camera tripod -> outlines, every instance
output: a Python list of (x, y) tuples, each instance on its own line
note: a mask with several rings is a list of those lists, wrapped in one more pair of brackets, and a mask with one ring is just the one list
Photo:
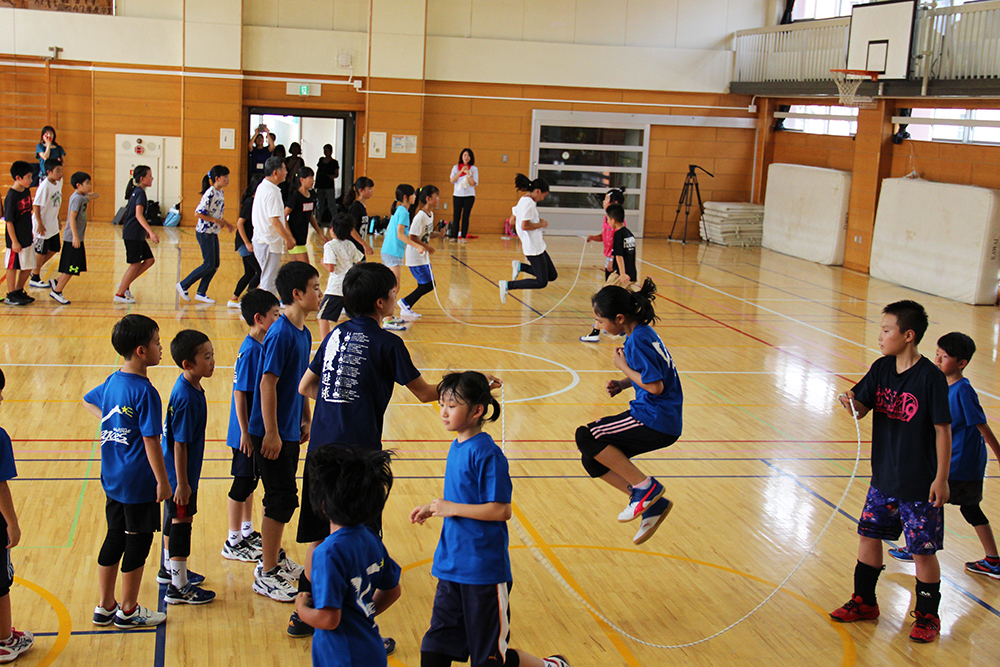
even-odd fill
[(700, 215), (704, 215), (704, 209), (697, 178), (696, 170), (699, 169), (714, 179), (714, 175), (698, 165), (691, 164), (687, 173), (678, 203), (673, 224), (668, 239), (674, 240), (673, 234), (677, 224), (681, 209), (683, 206), (685, 215), (684, 228), (684, 232), (681, 240), (682, 244), (686, 244), (689, 216), (692, 204), (692, 195), (696, 196), (698, 202)]

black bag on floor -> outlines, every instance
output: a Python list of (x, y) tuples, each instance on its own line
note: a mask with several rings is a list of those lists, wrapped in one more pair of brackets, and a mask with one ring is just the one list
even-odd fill
[(145, 216), (148, 223), (152, 226), (162, 226), (163, 222), (159, 202), (155, 201), (148, 201), (145, 211)]

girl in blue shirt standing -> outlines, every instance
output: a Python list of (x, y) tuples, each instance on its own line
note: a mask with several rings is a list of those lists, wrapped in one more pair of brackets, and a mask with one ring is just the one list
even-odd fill
[(631, 497), (629, 503), (618, 517), (619, 522), (628, 522), (641, 517), (641, 525), (632, 542), (639, 545), (649, 539), (672, 508), (673, 502), (663, 497), (664, 487), (654, 478), (643, 473), (630, 459), (635, 456), (672, 445), (681, 435), (683, 396), (679, 377), (670, 354), (650, 324), (658, 320), (652, 304), (656, 290), (655, 284), (648, 276), (637, 293), (619, 286), (606, 286), (592, 297), (596, 327), (611, 335), (627, 334), (625, 345), (615, 350), (613, 364), (626, 375), (622, 380), (609, 380), (605, 389), (611, 398), (633, 386), (636, 397), (624, 413), (599, 419), (576, 430), (576, 444), (581, 453), (583, 466), (592, 477), (599, 478)]

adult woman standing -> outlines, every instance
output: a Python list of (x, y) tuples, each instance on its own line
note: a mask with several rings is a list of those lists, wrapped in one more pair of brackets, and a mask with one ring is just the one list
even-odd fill
[(33, 179), (33, 187), (46, 177), (45, 166), (46, 159), (57, 159), (61, 165), (65, 155), (65, 151), (56, 141), (56, 132), (52, 126), (46, 126), (42, 128), (40, 141), (36, 146), (36, 156), (39, 161), (39, 169), (36, 173)]
[(454, 186), (453, 199), (453, 221), (449, 234), (449, 238), (457, 239), (463, 242), (468, 238), (469, 219), (471, 211), (475, 201), (475, 191), (479, 178), (478, 169), (475, 165), (475, 157), (471, 148), (465, 148), (461, 151), (458, 163), (452, 168), (450, 180)]

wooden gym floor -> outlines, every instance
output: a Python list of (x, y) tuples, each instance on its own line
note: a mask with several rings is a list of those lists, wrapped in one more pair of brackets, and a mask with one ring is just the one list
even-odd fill
[[(676, 508), (654, 538), (638, 549), (630, 541), (636, 527), (615, 522), (624, 497), (584, 475), (572, 440), (576, 426), (625, 409), (627, 397), (607, 398), (602, 385), (616, 375), (611, 360), (615, 342), (581, 343), (576, 338), (590, 330), (589, 295), (600, 286), (600, 245), (588, 245), (577, 285), (562, 305), (539, 322), (518, 328), (473, 328), (447, 319), (431, 293), (415, 308), (425, 316), (402, 334), (418, 368), (433, 382), (446, 370), (472, 368), (496, 373), (505, 380), (507, 456), (511, 459), (515, 513), (556, 569), (612, 622), (652, 644), (696, 642), (738, 620), (763, 600), (806, 554), (848, 485), (857, 447), (853, 421), (834, 401), (878, 356), (876, 340), (881, 306), (899, 298), (917, 298), (933, 320), (921, 350), (932, 357), (937, 337), (953, 329), (969, 333), (980, 347), (967, 373), (996, 429), (1000, 416), (999, 311), (923, 295), (838, 268), (820, 266), (765, 251), (640, 241), (640, 273), (654, 277), (660, 291), (657, 329), (680, 369), (685, 396), (685, 433), (673, 447), (642, 457), (642, 466), (665, 483)], [(217, 306), (179, 305), (173, 284), (201, 261), (192, 229), (163, 230), (154, 268), (134, 284), (135, 307), (112, 306), (111, 297), (126, 263), (118, 229), (92, 223), (87, 235), (89, 272), (71, 281), (65, 293), (73, 305), (60, 307), (38, 289), (34, 306), (0, 308), (0, 363), (8, 379), (0, 422), (13, 439), (20, 477), (10, 484), (23, 529), (23, 543), (12, 552), (18, 580), (11, 592), (15, 625), (37, 635), (35, 650), (18, 660), (22, 665), (255, 665), (308, 664), (310, 640), (290, 640), (283, 631), (292, 608), (251, 593), (252, 565), (222, 559), (230, 453), (224, 443), (233, 361), (247, 326), (224, 303), (242, 270), (229, 234), (222, 237), (223, 264), (209, 291)], [(943, 636), (931, 646), (908, 641), (914, 568), (888, 558), (879, 589), (880, 620), (841, 627), (826, 618), (850, 594), (857, 544), (855, 527), (867, 486), (870, 425), (866, 419), (858, 477), (822, 540), (782, 591), (733, 630), (704, 644), (676, 650), (654, 649), (623, 638), (572, 598), (531, 555), (511, 527), (513, 645), (542, 656), (559, 651), (580, 665), (989, 665), (1000, 655), (1000, 581), (964, 573), (963, 562), (982, 558), (981, 546), (954, 506), (947, 510), (946, 550), (941, 554)], [(108, 340), (113, 322), (130, 311), (157, 319), (165, 347), (180, 328), (203, 329), (214, 341), (218, 366), (207, 386), (210, 411), (200, 513), (195, 521), (191, 565), (220, 596), (206, 607), (171, 607), (165, 627), (128, 633), (94, 627), (89, 620), (96, 601), (95, 559), (104, 534), (98, 427), (80, 398), (121, 364)], [(404, 569), (402, 599), (379, 619), (382, 632), (399, 642), (390, 665), (419, 665), (419, 641), (428, 624), (435, 582), (429, 572), (440, 523), (412, 526), (406, 516), (412, 507), (440, 495), (448, 443), (433, 405), (420, 405), (404, 390), (397, 391), (387, 414), (384, 445), (397, 451), (396, 483), (384, 515), (386, 547)], [(441, 301), (453, 317), (495, 327), (528, 321), (547, 311), (568, 292), (576, 275), (583, 241), (573, 238), (547, 239), (560, 278), (543, 291), (513, 293), (505, 306), (499, 305), (496, 280), (505, 278), (520, 249), (516, 242), (487, 236), (463, 245), (441, 241), (433, 260)], [(997, 462), (990, 459), (983, 509), (1000, 524), (1000, 491)], [(149, 375), (165, 400), (179, 371), (166, 357)], [(139, 602), (155, 606), (159, 597), (153, 574), (161, 555), (153, 548)], [(294, 559), (305, 556), (289, 529), (285, 544)], [(499, 443), (500, 423), (487, 428)], [(404, 274), (403, 293), (415, 283)]]

